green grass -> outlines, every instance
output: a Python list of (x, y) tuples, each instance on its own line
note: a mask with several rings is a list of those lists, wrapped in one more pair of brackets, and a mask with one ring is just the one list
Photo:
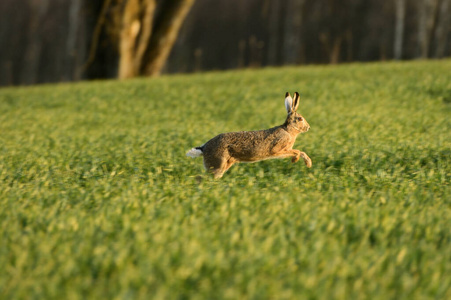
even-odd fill
[[(97, 82), (0, 89), (0, 299), (365, 299), (451, 299), (451, 60), (395, 63), (277, 68), (163, 77), (156, 79)], [(186, 150), (200, 145), (221, 132), (264, 129), (281, 124), (285, 119), (284, 96), (286, 91), (301, 93), (300, 111), (312, 126), (310, 131), (298, 137), (295, 148), (305, 152), (313, 159), (313, 168), (307, 169), (303, 163), (291, 164), (289, 159), (235, 165), (218, 181), (205, 174), (201, 160), (185, 157)]]

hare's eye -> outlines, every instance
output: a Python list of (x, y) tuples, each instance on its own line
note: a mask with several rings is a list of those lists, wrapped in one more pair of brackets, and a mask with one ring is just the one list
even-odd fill
[(298, 118), (299, 121), (303, 121), (303, 118), (301, 117)]

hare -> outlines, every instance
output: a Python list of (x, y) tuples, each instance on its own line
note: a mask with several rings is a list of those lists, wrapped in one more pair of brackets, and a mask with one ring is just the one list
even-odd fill
[(307, 154), (298, 150), (292, 148), (298, 134), (309, 131), (310, 127), (306, 120), (297, 112), (300, 97), (297, 91), (294, 95), (294, 100), (287, 91), (285, 97), (285, 106), (288, 114), (285, 123), (279, 126), (264, 130), (223, 133), (211, 139), (202, 146), (193, 148), (186, 153), (186, 155), (193, 158), (203, 156), (205, 169), (209, 172), (212, 173), (215, 179), (221, 178), (226, 171), (235, 163), (242, 162), (254, 162), (269, 159), (292, 157), (291, 161), (295, 163), (302, 157), (308, 169), (312, 166), (312, 162)]

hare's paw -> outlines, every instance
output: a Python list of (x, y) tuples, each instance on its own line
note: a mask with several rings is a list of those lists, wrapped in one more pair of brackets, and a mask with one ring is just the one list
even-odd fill
[(304, 156), (304, 161), (307, 167), (310, 168), (312, 167), (312, 161), (307, 155), (305, 158)]
[(302, 155), (302, 152), (296, 149), (292, 149), (290, 154), (292, 155), (292, 157), (291, 162), (294, 163), (298, 162), (300, 159)]
[(311, 168), (312, 166), (312, 161), (308, 155), (304, 152), (302, 152), (301, 151), (300, 156), (303, 158), (304, 162), (308, 168)]

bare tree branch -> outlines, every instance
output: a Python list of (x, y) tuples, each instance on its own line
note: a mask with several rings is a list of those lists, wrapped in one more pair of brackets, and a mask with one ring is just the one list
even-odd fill
[(111, 0), (105, 0), (102, 7), (101, 11), (96, 24), (91, 40), (91, 44), (89, 52), (88, 58), (84, 64), (80, 67), (78, 72), (77, 73), (76, 77), (80, 77), (88, 68), (94, 61), (97, 50), (97, 49), (102, 28), (105, 22), (105, 18), (107, 11), (110, 6), (111, 2)]

